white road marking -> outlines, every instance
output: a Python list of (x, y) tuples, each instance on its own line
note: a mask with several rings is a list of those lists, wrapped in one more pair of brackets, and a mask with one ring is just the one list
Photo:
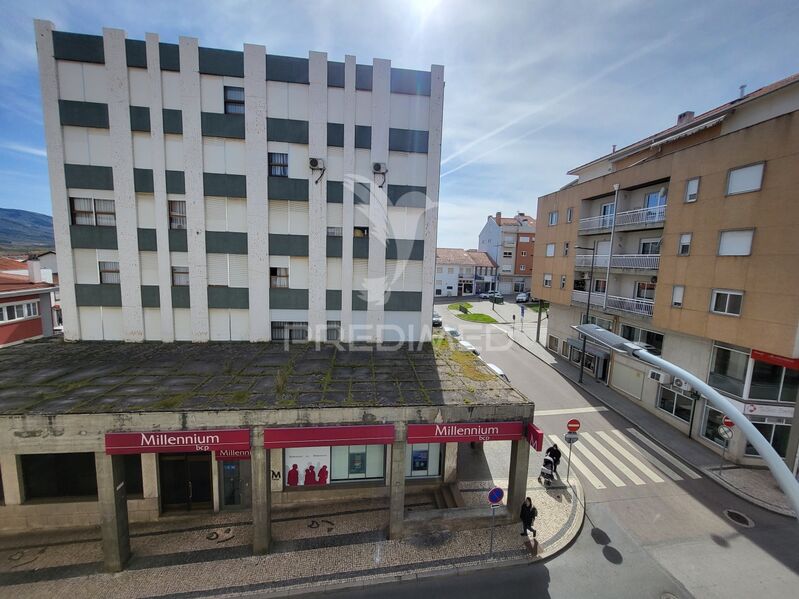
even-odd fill
[[(664, 479), (642, 462), (604, 431), (598, 431), (597, 434), (607, 443), (621, 455), (627, 459), (631, 463), (635, 466), (646, 476), (654, 482), (659, 483), (664, 482)], [(614, 433), (619, 431), (613, 431)]]
[[(631, 470), (625, 463), (620, 460), (613, 462), (613, 465), (618, 469), (636, 485), (643, 485), (647, 483)], [(611, 456), (603, 445), (588, 432), (584, 432), (580, 434), (580, 439), (586, 441), (607, 457)]]
[(603, 406), (591, 406), (589, 407), (582, 407), (568, 408), (544, 410), (536, 410), (534, 416), (547, 416), (554, 415), (599, 412), (603, 412), (608, 410), (608, 408)]
[(600, 473), (606, 477), (613, 484), (617, 487), (622, 487), (626, 486), (626, 483), (620, 479), (617, 475), (590, 450), (584, 445), (578, 442), (576, 444), (576, 450), (589, 460), (593, 465), (599, 469)]
[(678, 474), (662, 462), (650, 454), (635, 446), (630, 439), (625, 436), (621, 431), (617, 430), (611, 431), (622, 441), (628, 444), (628, 446), (638, 453), (653, 465), (663, 472), (673, 480), (677, 481), (684, 479)]
[(635, 437), (670, 462), (688, 476), (693, 479), (700, 479), (701, 476), (661, 447), (646, 437), (634, 428), (627, 428), (626, 430)]
[[(572, 465), (581, 472), (586, 479), (597, 489), (605, 489), (606, 487), (601, 481), (579, 458), (572, 454), (571, 459)], [(561, 442), (561, 439), (556, 435), (548, 435), (551, 442), (556, 443)], [(561, 470), (563, 469), (563, 465), (561, 462)]]

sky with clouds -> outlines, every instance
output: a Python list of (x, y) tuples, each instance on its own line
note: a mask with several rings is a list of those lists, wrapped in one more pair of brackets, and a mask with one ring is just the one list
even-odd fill
[(536, 213), (537, 198), (570, 182), (567, 170), (673, 124), (678, 113), (693, 109), (697, 114), (737, 97), (740, 83), (750, 91), (799, 71), (799, 3), (795, 0), (674, 0), (657, 2), (641, 0), (524, 0), (484, 2), (434, 0), (273, 2), (241, 0), (194, 1), (44, 0), (3, 0), (0, 33), (0, 206), (51, 213), (32, 19), (50, 19), (58, 30), (99, 34), (104, 26), (124, 29), (130, 38), (143, 39), (146, 32), (157, 32), (163, 41), (176, 42), (179, 35), (199, 37), (202, 46), (241, 49), (244, 42), (261, 44), (275, 54), (306, 56), (309, 50), (326, 51), (332, 61), (353, 53), (361, 64), (387, 57), (397, 67), (428, 69), (431, 64), (444, 64), (446, 80), (438, 245), (442, 247), (473, 247), (488, 214)]

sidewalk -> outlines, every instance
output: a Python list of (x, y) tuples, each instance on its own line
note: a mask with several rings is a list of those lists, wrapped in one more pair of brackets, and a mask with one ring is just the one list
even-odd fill
[[(581, 530), (584, 514), (584, 496), (578, 481), (570, 488), (543, 488), (530, 478), (527, 491), (539, 509), (537, 546), (528, 548), (520, 536), (518, 519), (496, 521), (493, 558), (489, 557), (490, 529), (439, 532), (387, 541), (388, 507), (386, 500), (367, 500), (338, 505), (311, 505), (289, 510), (274, 510), (274, 552), (264, 556), (251, 554), (252, 521), (250, 511), (209, 513), (161, 518), (158, 522), (131, 524), (131, 544), (133, 555), (125, 571), (115, 574), (102, 573), (100, 531), (94, 528), (46, 532), (0, 537), (0, 594), (17, 599), (31, 597), (108, 598), (223, 596), (256, 593), (278, 596), (355, 587), (527, 563), (549, 558), (566, 549)], [(464, 481), (458, 484), (467, 507), (484, 506), (488, 512), (487, 491), (500, 481)], [(407, 511), (435, 509), (432, 495), (408, 495)]]
[[(688, 438), (683, 434), (611, 388), (589, 376), (584, 377), (584, 384), (578, 384), (579, 371), (567, 361), (549, 351), (535, 340), (535, 324), (520, 332), (516, 326), (514, 332), (507, 325), (494, 325), (505, 331), (513, 341), (557, 371), (574, 385), (583, 389), (632, 423), (648, 436), (733, 493), (746, 500), (765, 509), (787, 516), (795, 516), (791, 506), (768, 469), (745, 467), (726, 461), (722, 462), (720, 456), (699, 443)], [(540, 339), (546, 340), (546, 328), (542, 327)]]

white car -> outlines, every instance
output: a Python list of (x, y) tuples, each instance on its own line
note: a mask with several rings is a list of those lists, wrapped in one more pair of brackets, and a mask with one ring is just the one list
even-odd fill
[(519, 293), (516, 297), (516, 303), (523, 303), (530, 302), (531, 300), (531, 296), (529, 292), (521, 292), (523, 293)]
[(460, 337), (460, 333), (457, 328), (446, 326), (443, 328), (445, 332), (454, 338), (456, 338)]
[(490, 370), (499, 377), (506, 381), (507, 382), (509, 382), (509, 378), (507, 376), (499, 367), (494, 364), (488, 363), (487, 365)]
[(460, 350), (464, 351), (468, 351), (476, 355), (479, 355), (479, 351), (473, 344), (469, 342), (464, 340), (460, 340), (458, 345)]
[(479, 296), (480, 299), (489, 299), (490, 297), (490, 293), (488, 292), (483, 292), (485, 293), (480, 293)]

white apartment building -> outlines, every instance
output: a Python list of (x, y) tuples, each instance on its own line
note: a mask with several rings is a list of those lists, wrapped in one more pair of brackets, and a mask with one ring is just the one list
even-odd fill
[(104, 29), (102, 36), (57, 32), (49, 21), (35, 22), (65, 339), (140, 341), (282, 340), (429, 340), (433, 296), (443, 101), (443, 66), (425, 72), (394, 68), (388, 59), (358, 65), (354, 56), (331, 62), (323, 52), (310, 52), (307, 59), (268, 54), (264, 46), (244, 44), (243, 51), (200, 48), (197, 38), (181, 37), (178, 44), (161, 42), (156, 34), (147, 34), (145, 41), (128, 39), (119, 29)]
[(498, 266), (498, 291), (504, 294), (531, 290), (536, 227), (535, 219), (523, 213), (519, 213), (513, 217), (504, 217), (498, 211), (495, 215), (489, 216), (479, 235), (479, 250), (487, 253)]

